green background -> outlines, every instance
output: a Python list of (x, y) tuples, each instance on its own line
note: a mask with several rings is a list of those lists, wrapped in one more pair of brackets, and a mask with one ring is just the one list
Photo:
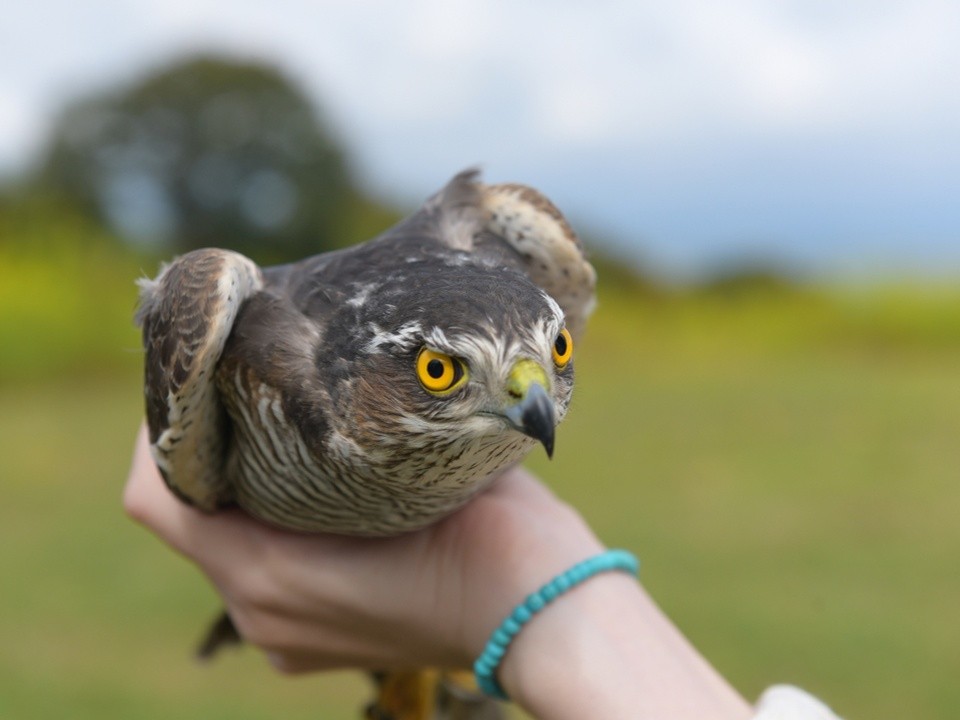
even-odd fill
[[(578, 381), (572, 412), (559, 433), (553, 462), (536, 452), (528, 464), (583, 512), (608, 544), (632, 549), (642, 558), (642, 582), (709, 660), (750, 699), (772, 682), (792, 681), (827, 699), (847, 718), (954, 718), (960, 703), (960, 572), (960, 483), (960, 294), (950, 286), (848, 285), (643, 292), (620, 279), (603, 284), (601, 303), (586, 337), (576, 349)], [(356, 672), (291, 679), (275, 675), (256, 651), (247, 649), (200, 668), (189, 651), (218, 602), (200, 573), (122, 515), (120, 497), (141, 407), (139, 340), (130, 320), (135, 301), (134, 278), (157, 266), (89, 237), (42, 253), (0, 249), (0, 639), (0, 718), (354, 718), (367, 686)]]

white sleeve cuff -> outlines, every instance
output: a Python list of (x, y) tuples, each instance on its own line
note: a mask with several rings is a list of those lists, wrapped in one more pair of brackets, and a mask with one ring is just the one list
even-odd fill
[(827, 706), (817, 699), (800, 689), (789, 685), (777, 685), (769, 688), (763, 693), (757, 704), (753, 720), (841, 720)]

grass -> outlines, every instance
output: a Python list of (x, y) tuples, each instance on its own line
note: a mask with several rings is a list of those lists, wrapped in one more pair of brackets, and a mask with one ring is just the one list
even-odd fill
[(0, 574), (5, 578), (0, 607), (0, 718), (221, 718), (316, 717), (317, 707), (329, 708), (329, 717), (351, 717), (363, 692), (360, 679), (345, 675), (294, 682), (274, 676), (254, 653), (240, 653), (202, 670), (191, 661), (190, 649), (218, 605), (213, 594), (192, 568), (122, 516), (120, 496), (133, 436), (141, 414), (138, 374), (127, 371), (115, 378), (4, 389), (0, 397), (0, 455), (3, 459), (4, 499), (0, 509)]
[[(631, 548), (641, 556), (643, 582), (696, 645), (749, 698), (774, 681), (793, 681), (828, 699), (843, 716), (892, 720), (899, 717), (952, 718), (960, 702), (960, 625), (956, 620), (960, 547), (960, 381), (960, 302), (956, 295), (898, 291), (879, 293), (830, 292), (730, 298), (690, 297), (640, 303), (623, 296), (606, 297), (577, 356), (578, 385), (573, 410), (558, 436), (554, 462), (535, 454), (530, 465), (585, 514), (608, 544)], [(196, 571), (122, 516), (119, 497), (141, 404), (134, 333), (126, 326), (107, 329), (113, 360), (77, 376), (0, 382), (0, 638), (0, 717), (21, 718), (354, 718), (366, 684), (351, 673), (292, 680), (275, 676), (255, 653), (247, 650), (201, 670), (190, 661), (187, 652), (218, 603)]]

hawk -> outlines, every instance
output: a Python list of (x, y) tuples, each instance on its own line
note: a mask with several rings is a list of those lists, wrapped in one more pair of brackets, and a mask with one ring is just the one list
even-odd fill
[[(182, 500), (206, 512), (234, 504), (263, 521), (286, 529), (381, 537), (425, 527), (464, 505), (502, 470), (522, 459), (538, 442), (552, 455), (556, 426), (566, 415), (573, 387), (573, 348), (593, 307), (596, 276), (575, 233), (555, 206), (534, 188), (515, 184), (484, 185), (474, 170), (459, 173), (414, 214), (375, 239), (355, 247), (317, 255), (292, 264), (263, 268), (238, 253), (220, 249), (195, 250), (164, 266), (155, 280), (143, 280), (137, 317), (145, 349), (145, 401), (152, 455), (167, 485)], [(236, 634), (226, 615), (216, 625), (201, 652), (207, 655)], [(369, 716), (400, 718), (404, 711), (388, 709), (384, 693), (398, 683), (381, 674), (381, 702)], [(480, 710), (462, 717), (489, 717)]]

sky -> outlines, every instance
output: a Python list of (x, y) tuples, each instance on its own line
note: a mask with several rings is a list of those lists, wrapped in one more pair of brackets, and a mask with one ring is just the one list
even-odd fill
[(14, 174), (36, 157), (59, 109), (72, 98), (137, 79), (158, 66), (199, 50), (273, 62), (312, 98), (348, 148), (358, 178), (383, 199), (413, 207), (463, 167), (480, 165), (490, 181), (519, 181), (541, 188), (589, 235), (603, 237), (626, 260), (678, 276), (695, 275), (734, 261), (769, 263), (821, 275), (917, 274), (921, 276), (960, 275), (960, 4), (952, 0), (778, 0), (573, 1), (563, 0), (441, 0), (325, 2), (301, 0), (35, 0), (7, 5), (0, 28), (0, 174)]

